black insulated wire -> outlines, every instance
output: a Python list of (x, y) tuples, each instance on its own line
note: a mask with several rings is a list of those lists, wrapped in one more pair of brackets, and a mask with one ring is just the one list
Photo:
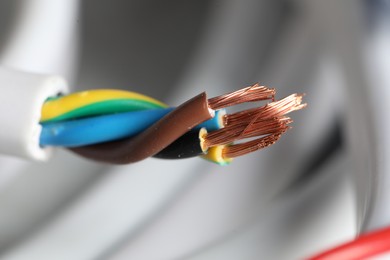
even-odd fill
[(183, 159), (195, 157), (204, 154), (201, 143), (202, 136), (204, 136), (207, 131), (203, 128), (199, 130), (192, 130), (183, 135), (164, 149), (152, 157), (162, 159)]

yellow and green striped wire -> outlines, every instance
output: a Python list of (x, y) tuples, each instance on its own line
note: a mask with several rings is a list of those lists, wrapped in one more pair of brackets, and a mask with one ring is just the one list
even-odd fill
[(231, 163), (233, 159), (231, 158), (224, 158), (223, 155), (223, 149), (227, 146), (225, 145), (217, 145), (219, 146), (214, 146), (209, 148), (206, 154), (200, 156), (202, 158), (222, 166), (227, 165)]
[(41, 122), (48, 122), (63, 121), (76, 118), (115, 113), (137, 111), (141, 110), (161, 108), (166, 108), (167, 105), (155, 99), (138, 93), (121, 90), (100, 89), (102, 90), (93, 90), (74, 93), (65, 96), (61, 96), (49, 99), (45, 102), (42, 108), (41, 118)]

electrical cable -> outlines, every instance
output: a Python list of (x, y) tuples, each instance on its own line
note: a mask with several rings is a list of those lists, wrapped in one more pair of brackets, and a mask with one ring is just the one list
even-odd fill
[(352, 260), (371, 259), (375, 256), (388, 252), (390, 252), (390, 226), (370, 233), (364, 234), (352, 241), (336, 247), (312, 257), (307, 259), (314, 260), (334, 260), (345, 259)]
[(51, 147), (44, 147), (40, 146), (39, 141), (41, 129), (40, 120), (42, 107), (45, 101), (48, 97), (58, 95), (58, 93), (67, 93), (68, 89), (67, 82), (62, 78), (58, 76), (41, 74), (0, 67), (0, 87), (1, 91), (0, 98), (0, 123), (1, 127), (0, 134), (0, 154), (33, 160), (44, 161), (50, 158), (53, 150)]
[[(40, 137), (40, 146), (54, 146), (73, 147), (82, 146), (121, 139), (133, 136), (141, 132), (158, 120), (173, 110), (175, 108), (167, 108), (163, 109), (153, 109), (105, 115), (85, 118), (68, 121), (41, 123), (42, 127), (42, 131)], [(226, 113), (224, 110), (218, 110), (213, 118), (206, 121), (195, 127), (196, 130), (203, 127), (210, 131), (218, 130), (223, 127), (223, 118)]]
[[(201, 129), (196, 131), (192, 130), (179, 138), (174, 142), (153, 157), (169, 159), (180, 159), (198, 156), (206, 153), (210, 147), (226, 145), (239, 140), (259, 136), (263, 136), (263, 137), (276, 134), (283, 133), (289, 129), (289, 124), (293, 121), (289, 118), (284, 116), (280, 118), (271, 118), (267, 119), (257, 118), (245, 124), (233, 125), (234, 126), (229, 125), (224, 128), (207, 133), (206, 129)], [(229, 145), (223, 148), (224, 155), (228, 153), (232, 154), (231, 150), (235, 147), (238, 147), (235, 145)], [(258, 142), (253, 142), (252, 145), (259, 146)], [(230, 159), (238, 156), (230, 156)], [(245, 149), (249, 149), (249, 145), (248, 147)]]
[(169, 108), (167, 109), (161, 109), (145, 110), (133, 112), (119, 113), (115, 114), (91, 117), (68, 121), (44, 123), (42, 125), (42, 130), (40, 138), (40, 146), (56, 146), (71, 147), (87, 145), (119, 139), (132, 136), (140, 132), (171, 111), (173, 110)]
[[(75, 147), (110, 141), (132, 136), (140, 132), (153, 123), (172, 110), (174, 108), (168, 108), (164, 109), (153, 109), (123, 113), (119, 113), (79, 119), (68, 121), (53, 122), (51, 121), (42, 123), (42, 130), (40, 138), (40, 145), (45, 146), (49, 145), (54, 146)], [(227, 115), (225, 119), (222, 111), (216, 111), (216, 117), (213, 118), (200, 125), (199, 128), (204, 127), (210, 132), (222, 128), (225, 120), (227, 124), (232, 125), (237, 123), (244, 124), (256, 113), (263, 119), (274, 117), (289, 113), (293, 110), (300, 109), (295, 104), (297, 99), (302, 97), (296, 94), (293, 94), (281, 100), (267, 104), (262, 107), (233, 114)], [(123, 109), (132, 109), (127, 103)], [(89, 91), (89, 95), (93, 95), (97, 91)], [(94, 103), (87, 107), (94, 107)], [(213, 135), (220, 135), (218, 132)], [(83, 97), (83, 100), (85, 95), (78, 95)], [(99, 89), (97, 92), (102, 93)], [(74, 98), (77, 95), (73, 94)]]
[[(211, 162), (221, 165), (226, 165), (232, 162), (233, 159), (242, 155), (262, 149), (273, 144), (281, 137), (282, 133), (268, 135), (245, 143), (222, 145), (218, 145), (207, 148), (201, 145), (207, 133), (203, 127), (200, 131), (190, 131), (181, 137), (164, 149), (152, 157), (163, 159), (184, 159), (198, 156)], [(195, 139), (199, 139), (199, 141), (194, 142)]]
[[(275, 101), (276, 90), (255, 84), (248, 87), (207, 100), (204, 92), (176, 108), (171, 108), (159, 101), (141, 94), (119, 90), (92, 90), (66, 95), (44, 96), (46, 101), (40, 103), (39, 108), (41, 112), (37, 132), (40, 148), (55, 146), (68, 147), (72, 151), (87, 158), (107, 163), (120, 164), (135, 162), (153, 156), (170, 159), (199, 156), (218, 163), (223, 163), (231, 159), (259, 149), (273, 143), (289, 128), (288, 124), (292, 122), (285, 114), (303, 108), (306, 104), (301, 104), (302, 96), (295, 94), (279, 101)], [(270, 101), (266, 105), (230, 114), (225, 113), (224, 108), (247, 102)], [(258, 138), (249, 142), (235, 143), (237, 141), (253, 137)], [(218, 159), (214, 150), (221, 151), (220, 157), (224, 160)], [(203, 126), (207, 134), (198, 135)]]
[[(283, 133), (290, 127), (286, 126), (292, 121), (288, 118), (283, 116), (270, 118), (270, 119), (259, 117), (261, 113), (277, 108), (277, 111), (285, 109), (284, 100), (280, 102), (272, 102), (270, 106), (265, 106), (259, 111), (251, 109), (243, 111), (239, 116), (244, 123), (238, 123), (234, 121), (227, 127), (210, 133), (218, 132), (208, 139), (207, 134), (204, 141), (199, 142), (199, 135), (190, 135), (195, 143), (188, 142), (189, 138), (183, 137), (188, 144), (184, 145), (179, 138), (200, 122), (210, 119), (214, 116), (214, 110), (246, 102), (251, 102), (270, 99), (274, 100), (275, 91), (255, 84), (255, 85), (230, 93), (206, 100), (204, 93), (178, 107), (141, 133), (133, 137), (120, 140), (79, 147), (69, 148), (74, 152), (89, 159), (116, 164), (121, 164), (135, 162), (151, 156), (175, 158), (188, 157), (201, 154), (210, 147), (227, 144), (222, 151), (222, 156), (228, 161), (232, 158), (266, 147), (276, 142)], [(302, 95), (295, 95), (292, 102), (287, 102), (289, 108), (284, 112), (289, 112), (303, 108), (306, 104), (301, 104)], [(245, 143), (231, 144), (234, 140), (258, 136), (262, 137)], [(167, 146), (179, 139), (173, 149), (164, 151)], [(181, 150), (176, 147), (188, 147)], [(218, 135), (223, 137), (219, 141)], [(198, 146), (194, 151), (194, 144)], [(215, 137), (218, 141), (212, 142)], [(206, 159), (213, 160), (213, 156), (209, 158)], [(245, 111), (250, 111), (248, 116)]]

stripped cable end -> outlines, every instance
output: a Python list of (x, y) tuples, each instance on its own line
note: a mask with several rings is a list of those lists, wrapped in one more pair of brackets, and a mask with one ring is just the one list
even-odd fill
[[(205, 147), (210, 148), (215, 153), (219, 152), (219, 162), (229, 160), (267, 147), (275, 143), (286, 132), (291, 128), (290, 124), (293, 122), (291, 118), (286, 116), (288, 113), (305, 108), (306, 104), (302, 103), (304, 94), (293, 94), (275, 102), (273, 98), (274, 93), (268, 96), (262, 95), (271, 89), (261, 89), (258, 100), (272, 99), (273, 101), (262, 106), (241, 111), (231, 114), (225, 115), (224, 120), (225, 127), (216, 131), (209, 132), (203, 141)], [(215, 106), (222, 103), (226, 105), (229, 98), (231, 102), (229, 105), (256, 100), (256, 98), (249, 93), (249, 98), (243, 97), (249, 92), (252, 87), (258, 90), (263, 87), (256, 85), (245, 89), (246, 91), (238, 91), (234, 93), (221, 96), (211, 103)], [(246, 142), (236, 143), (234, 142), (252, 137), (252, 140)]]
[(225, 115), (224, 121), (225, 125), (229, 125), (242, 124), (249, 121), (253, 120), (254, 115), (255, 116), (265, 119), (279, 117), (287, 114), (291, 112), (299, 110), (304, 108), (308, 105), (306, 103), (302, 104), (303, 94), (293, 94), (289, 96), (278, 101), (272, 102), (260, 107), (252, 108), (247, 110), (241, 111), (231, 114)]
[(219, 130), (208, 133), (204, 140), (204, 146), (209, 147), (227, 144), (231, 143), (238, 140), (259, 136), (265, 135), (274, 134), (287, 131), (290, 127), (289, 125), (293, 121), (288, 117), (283, 117), (279, 118), (273, 118), (264, 120), (260, 118), (255, 118), (256, 120), (242, 124), (238, 125), (238, 124), (226, 127)]
[(222, 150), (222, 157), (225, 158), (230, 158), (230, 159), (245, 155), (258, 150), (265, 148), (274, 144), (281, 137), (284, 132), (281, 132), (281, 133), (270, 135), (263, 137), (250, 141), (243, 143), (235, 144), (227, 146)]
[(222, 166), (230, 164), (234, 158), (245, 155), (250, 153), (267, 147), (273, 144), (281, 137), (282, 133), (270, 135), (253, 140), (245, 143), (225, 145), (220, 145), (209, 148), (208, 153), (201, 156), (203, 158), (207, 160), (215, 163)]

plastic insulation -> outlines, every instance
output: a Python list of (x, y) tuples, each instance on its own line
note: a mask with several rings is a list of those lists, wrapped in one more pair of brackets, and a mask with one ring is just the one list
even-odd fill
[[(58, 122), (42, 123), (42, 130), (40, 138), (40, 146), (52, 146), (75, 147), (111, 141), (133, 136), (140, 133), (174, 109), (175, 108), (167, 108), (165, 109), (160, 109), (146, 110), (100, 116), (75, 120), (62, 122)], [(223, 127), (223, 116), (226, 114), (224, 109), (216, 112), (214, 117), (195, 127), (195, 129), (205, 128), (209, 131), (214, 131)]]
[(369, 233), (363, 235), (350, 242), (344, 244), (317, 255), (308, 259), (312, 260), (333, 260), (346, 259), (350, 260), (365, 259), (372, 259), (373, 257), (390, 251), (390, 227), (389, 227)]
[(59, 122), (63, 121), (83, 118), (88, 117), (103, 115), (117, 113), (137, 111), (143, 110), (156, 109), (162, 108), (161, 106), (157, 106), (153, 103), (147, 102), (142, 100), (126, 99), (116, 99), (114, 100), (102, 101), (81, 107), (59, 115), (57, 117), (51, 118), (47, 120), (41, 120), (41, 123), (54, 122)]
[[(74, 93), (64, 96), (60, 96), (56, 98), (52, 98), (47, 100), (42, 107), (41, 116), (41, 122), (52, 120), (58, 120), (57, 117), (62, 117), (62, 121), (65, 114), (69, 113), (72, 111), (79, 114), (79, 116), (84, 116), (97, 115), (95, 114), (89, 114), (85, 111), (91, 112), (96, 111), (97, 114), (102, 114), (104, 109), (101, 109), (104, 107), (111, 112), (114, 104), (105, 105), (100, 103), (100, 108), (96, 110), (96, 108), (91, 109), (85, 108), (90, 105), (95, 105), (100, 102), (119, 100), (123, 106), (123, 100), (128, 100), (131, 111), (158, 108), (164, 108), (168, 106), (163, 103), (153, 98), (138, 93), (120, 90), (115, 90), (103, 89), (101, 90), (92, 90)], [(76, 112), (79, 108), (80, 110)]]
[(201, 145), (203, 137), (207, 134), (207, 130), (205, 128), (201, 128), (201, 129), (197, 131), (193, 130), (183, 135), (164, 149), (152, 157), (163, 159), (183, 159), (195, 157), (204, 154), (205, 152)]
[(161, 109), (147, 110), (107, 115), (63, 122), (45, 123), (42, 124), (42, 130), (40, 138), (40, 142), (41, 146), (54, 146), (73, 147), (82, 146), (115, 140), (136, 135), (160, 119), (174, 109), (172, 107), (167, 109)]
[(213, 110), (209, 109), (206, 97), (206, 93), (202, 93), (197, 96), (189, 100), (171, 112), (135, 137), (122, 140), (87, 146), (75, 148), (70, 148), (70, 150), (84, 157), (103, 162), (115, 164), (122, 164), (133, 163), (150, 157), (158, 153), (195, 126), (213, 117), (214, 115)]
[(226, 145), (217, 145), (219, 146), (214, 146), (209, 148), (207, 152), (208, 153), (201, 156), (202, 158), (215, 163), (222, 166), (227, 165), (231, 163), (233, 159), (231, 158), (224, 158), (223, 155), (223, 150), (225, 149)]

